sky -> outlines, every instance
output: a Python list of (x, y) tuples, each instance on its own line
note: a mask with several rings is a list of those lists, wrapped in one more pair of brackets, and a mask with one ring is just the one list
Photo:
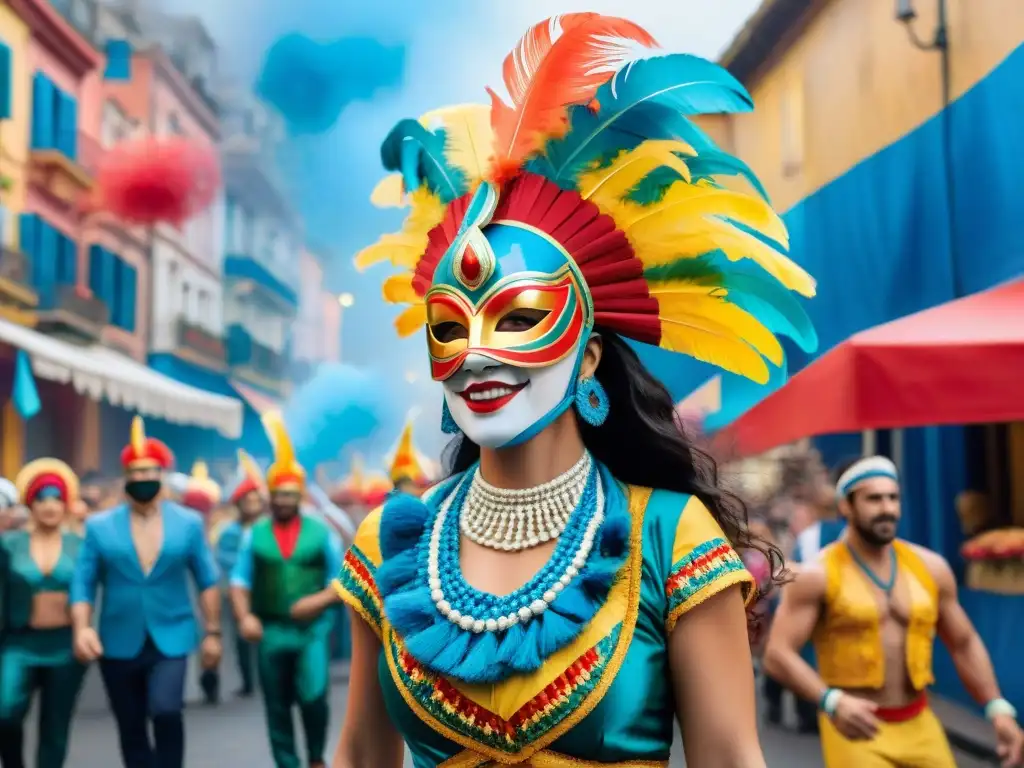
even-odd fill
[[(254, 83), (268, 48), (283, 35), (298, 32), (325, 42), (348, 37), (372, 38), (405, 60), (400, 79), (367, 100), (357, 99), (346, 105), (335, 127), (324, 135), (294, 138), (281, 151), (282, 165), (313, 242), (326, 245), (333, 257), (329, 271), (330, 289), (354, 293), (355, 305), (345, 311), (342, 355), (345, 362), (378, 370), (394, 382), (395, 413), (416, 408), (418, 440), (425, 452), (436, 453), (444, 443), (439, 430), (441, 395), (439, 385), (429, 380), (426, 349), (421, 336), (398, 340), (390, 323), (400, 309), (384, 304), (379, 287), (389, 268), (384, 264), (360, 275), (350, 266), (353, 255), (382, 234), (399, 229), (402, 212), (375, 210), (368, 201), (371, 189), (384, 174), (379, 162), (379, 144), (396, 121), (445, 105), (486, 101), (485, 85), (501, 90), (501, 61), (529, 26), (555, 13), (591, 11), (627, 17), (647, 28), (664, 48), (717, 58), (761, 0), (648, 0), (571, 2), (559, 0), (523, 0), (496, 4), (479, 0), (372, 0), (357, 3), (350, 0), (252, 0), (245, 4), (215, 0), (163, 0), (164, 11), (199, 15), (220, 47), (217, 67), (222, 75), (244, 83)], [(368, 76), (365, 61), (352, 66), (352, 79)], [(397, 435), (382, 438), (386, 447)]]

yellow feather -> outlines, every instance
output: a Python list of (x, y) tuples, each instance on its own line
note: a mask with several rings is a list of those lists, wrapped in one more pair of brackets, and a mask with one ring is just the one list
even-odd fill
[(438, 109), (427, 113), (420, 118), (420, 122), (429, 129), (434, 130), (440, 126), (446, 131), (445, 157), (450, 164), (464, 173), (471, 187), (475, 187), (484, 177), (492, 160), (494, 138), (491, 123), (491, 109), (489, 105), (467, 104)]
[(764, 359), (756, 350), (734, 335), (731, 330), (705, 318), (695, 315), (680, 315), (675, 317), (661, 319), (661, 347), (667, 350), (682, 353), (750, 379), (761, 385), (769, 380), (769, 370)]
[(415, 333), (426, 324), (427, 317), (426, 312), (426, 306), (421, 302), (409, 307), (398, 316), (395, 321), (395, 325), (398, 335), (403, 338), (411, 335)]
[(145, 453), (146, 443), (146, 437), (144, 429), (144, 423), (141, 416), (134, 416), (131, 424), (130, 439), (130, 443), (137, 457), (141, 456)]
[(695, 155), (694, 149), (684, 142), (673, 140), (647, 140), (634, 149), (621, 152), (611, 164), (588, 172), (582, 175), (579, 182), (579, 192), (584, 199), (591, 199), (597, 204), (602, 206), (616, 203), (628, 195), (635, 186), (657, 168), (666, 167), (676, 170), (686, 182), (690, 182), (691, 176), (687, 164), (674, 153)]
[(240, 448), (237, 453), (238, 461), (246, 476), (261, 484), (262, 486), (262, 473), (259, 467), (251, 456)]
[(361, 271), (374, 264), (388, 260), (397, 266), (412, 268), (426, 249), (429, 232), (443, 220), (446, 208), (437, 196), (424, 187), (409, 193), (408, 198), (411, 209), (403, 224), (401, 232), (382, 236), (378, 242), (359, 252), (354, 259), (355, 267)]
[(202, 461), (196, 461), (193, 465), (191, 472), (191, 477), (196, 480), (203, 481), (210, 479), (208, 468), (206, 463)]
[(401, 173), (394, 173), (385, 177), (376, 185), (371, 194), (371, 203), (378, 208), (402, 207), (406, 205), (404, 185)]
[(658, 301), (660, 318), (670, 321), (677, 316), (687, 317), (698, 316), (720, 328), (726, 329), (736, 338), (743, 341), (777, 366), (783, 363), (783, 349), (777, 338), (753, 316), (741, 308), (725, 300), (725, 291), (712, 289), (705, 286), (690, 285), (677, 281), (660, 284), (651, 293)]
[(268, 411), (262, 418), (263, 424), (273, 446), (275, 457), (274, 465), (279, 471), (292, 469), (297, 466), (293, 447), (282, 416), (279, 411)]
[(419, 303), (421, 299), (413, 288), (412, 283), (414, 273), (406, 272), (388, 277), (383, 284), (383, 297), (388, 303), (410, 304)]
[[(647, 206), (625, 201), (606, 207), (616, 223), (626, 234), (638, 257), (647, 268), (664, 265), (685, 258), (696, 258), (720, 249), (730, 261), (750, 258), (787, 288), (808, 297), (815, 295), (814, 279), (787, 256), (788, 239), (784, 224), (766, 203), (754, 197), (705, 185), (689, 185), (677, 181), (658, 203)], [(731, 223), (728, 218), (773, 239), (778, 245), (769, 244)]]
[(729, 190), (705, 185), (695, 185), (679, 181), (671, 185), (660, 202), (647, 206), (631, 204), (626, 208), (627, 220), (617, 222), (627, 231), (637, 229), (679, 229), (673, 223), (682, 218), (688, 219), (714, 217), (730, 219), (759, 233), (788, 248), (788, 236), (785, 226), (771, 206), (759, 198)]

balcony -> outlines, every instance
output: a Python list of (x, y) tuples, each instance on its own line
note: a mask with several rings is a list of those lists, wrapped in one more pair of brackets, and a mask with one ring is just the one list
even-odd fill
[(192, 358), (205, 367), (219, 369), (224, 368), (226, 363), (226, 351), (223, 339), (207, 330), (199, 326), (190, 323), (183, 318), (178, 318), (175, 336), (176, 351), (183, 357)]
[(70, 337), (79, 342), (97, 342), (100, 338), (104, 327), (108, 324), (110, 315), (109, 308), (105, 302), (78, 285), (58, 284), (49, 286), (40, 291), (39, 310), (37, 314), (37, 328), (44, 333)]
[(223, 269), (225, 277), (232, 283), (237, 295), (257, 290), (273, 304), (277, 306), (282, 314), (294, 317), (298, 310), (298, 295), (296, 289), (288, 285), (271, 272), (259, 259), (247, 254), (236, 253), (225, 256)]
[(26, 255), (8, 246), (1, 246), (0, 251), (0, 307), (10, 309), (18, 312), (34, 309), (38, 303), (38, 296), (31, 283), (31, 267), (29, 259)]
[(29, 160), (29, 180), (31, 184), (46, 191), (50, 195), (66, 205), (75, 205), (81, 198), (83, 193), (91, 189), (102, 158), (103, 149), (97, 140), (80, 132), (75, 138), (77, 151), (73, 160), (64, 149), (50, 148), (31, 148)]
[(253, 385), (283, 395), (287, 394), (290, 384), (288, 377), (290, 362), (288, 353), (277, 352), (255, 340), (243, 326), (236, 324), (228, 328), (226, 351), (228, 364), (232, 367), (232, 374)]

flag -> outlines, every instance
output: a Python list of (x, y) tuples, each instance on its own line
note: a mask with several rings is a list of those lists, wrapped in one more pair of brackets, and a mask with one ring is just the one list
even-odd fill
[(32, 419), (41, 409), (41, 402), (31, 368), (31, 364), (27, 353), (23, 350), (18, 350), (16, 358), (13, 388), (13, 401), (16, 409), (21, 417), (25, 420)]

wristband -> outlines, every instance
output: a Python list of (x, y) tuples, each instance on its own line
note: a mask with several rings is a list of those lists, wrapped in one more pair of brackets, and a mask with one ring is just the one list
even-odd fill
[(221, 637), (222, 633), (220, 629), (208, 629), (204, 632), (206, 637)]
[(839, 701), (843, 695), (843, 691), (833, 688), (829, 688), (823, 694), (819, 702), (819, 709), (830, 718), (834, 715)]
[(1011, 703), (1004, 698), (999, 697), (990, 701), (985, 705), (984, 712), (985, 718), (990, 721), (1001, 716), (1007, 716), (1015, 720), (1017, 719), (1017, 710)]

